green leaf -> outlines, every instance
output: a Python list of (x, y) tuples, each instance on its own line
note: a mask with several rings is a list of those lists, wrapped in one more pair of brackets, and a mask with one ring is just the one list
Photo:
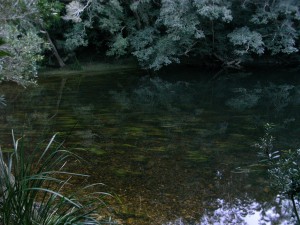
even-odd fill
[(6, 44), (5, 43), (5, 42), (1, 37), (0, 39), (0, 45)]
[[(0, 57), (9, 56), (9, 53), (5, 51), (1, 50), (0, 51)], [(3, 38), (0, 38), (0, 46), (5, 44), (6, 43)]]
[(10, 56), (10, 54), (4, 51), (0, 50), (0, 57), (9, 56)]

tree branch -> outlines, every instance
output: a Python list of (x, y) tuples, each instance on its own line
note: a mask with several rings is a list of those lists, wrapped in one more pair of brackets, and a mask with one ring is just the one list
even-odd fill
[(51, 39), (50, 35), (49, 34), (46, 30), (41, 30), (40, 32), (46, 35), (48, 41), (55, 56), (60, 66), (60, 67), (64, 67), (65, 65), (64, 61), (63, 61), (58, 52), (56, 47)]

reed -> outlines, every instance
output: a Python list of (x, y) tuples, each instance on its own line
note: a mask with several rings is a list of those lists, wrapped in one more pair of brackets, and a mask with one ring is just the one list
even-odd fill
[[(69, 184), (71, 177), (77, 176), (84, 177), (88, 175), (68, 172), (64, 169), (67, 161), (71, 158), (79, 158), (71, 152), (61, 149), (62, 145), (55, 142), (55, 134), (42, 150), (37, 147), (29, 156), (25, 149), (24, 142), (21, 138), (16, 141), (12, 132), (14, 150), (5, 157), (0, 148), (0, 225), (13, 225), (17, 224), (28, 225), (37, 225), (88, 224), (104, 224), (93, 217), (94, 213), (99, 211), (99, 207), (103, 207), (102, 197), (109, 194), (101, 192), (95, 192), (80, 198), (73, 194), (67, 196), (62, 193), (63, 188)], [(112, 222), (106, 222), (105, 224), (112, 224)], [(86, 187), (87, 188), (94, 186), (94, 184)], [(40, 152), (39, 156), (35, 156)]]

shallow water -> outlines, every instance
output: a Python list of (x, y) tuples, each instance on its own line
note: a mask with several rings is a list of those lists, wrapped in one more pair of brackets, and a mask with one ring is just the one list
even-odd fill
[(2, 86), (1, 92), (6, 95), (7, 107), (1, 109), (0, 128), (0, 138), (3, 150), (10, 150), (10, 133), (12, 128), (19, 136), (22, 132), (34, 143), (46, 138), (50, 139), (53, 133), (59, 132), (58, 141), (65, 140), (64, 147), (81, 155), (88, 163), (79, 166), (74, 162), (70, 164), (70, 168), (91, 174), (89, 182), (101, 182), (107, 185), (105, 190), (118, 196), (120, 202), (112, 201), (113, 215), (124, 224), (257, 224), (294, 224), (290, 202), (279, 197), (270, 187), (266, 174), (266, 168), (259, 164), (258, 150), (252, 146), (265, 133), (263, 128), (266, 123), (274, 124), (273, 134), (276, 138), (274, 145), (278, 148), (296, 148), (299, 144), (299, 119), (300, 92), (299, 79), (296, 72), (273, 72), (267, 71), (224, 73), (217, 75), (194, 68), (176, 68), (166, 70), (154, 76), (147, 76), (144, 72), (131, 69), (101, 73), (96, 71), (84, 72), (69, 72), (66, 77), (58, 71), (56, 76), (42, 76), (37, 87), (33, 87), (26, 90), (7, 84)]

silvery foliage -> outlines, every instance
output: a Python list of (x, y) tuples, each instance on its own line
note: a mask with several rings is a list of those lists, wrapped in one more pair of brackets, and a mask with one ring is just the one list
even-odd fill
[(298, 39), (299, 35), (296, 24), (300, 22), (300, 13), (299, 9), (300, 5), (300, 2), (296, 0), (278, 0), (276, 1), (263, 1), (256, 3), (257, 7), (256, 13), (252, 16), (251, 21), (254, 24), (258, 25), (257, 30), (264, 36), (264, 40), (265, 46), (274, 55), (280, 53), (284, 53), (289, 54), (294, 52), (298, 52), (298, 48), (296, 46), (296, 40)]
[(25, 31), (12, 24), (5, 24), (1, 26), (2, 36), (6, 42), (5, 50), (11, 55), (0, 58), (0, 62), (2, 69), (0, 72), (2, 76), (1, 75), (1, 79), (13, 81), (24, 86), (28, 85), (30, 83), (34, 83), (37, 76), (37, 62), (41, 60), (42, 56), (43, 46), (46, 43), (38, 36), (36, 31), (30, 29)]
[(230, 1), (224, 0), (194, 0), (194, 5), (196, 6), (198, 14), (209, 19), (210, 20), (215, 20), (219, 19), (224, 22), (231, 22), (233, 18), (232, 15), (231, 9), (229, 9), (230, 5)]
[(117, 57), (121, 56), (126, 55), (127, 51), (128, 50), (126, 50), (129, 44), (128, 42), (128, 38), (123, 37), (120, 33), (116, 35), (110, 43), (109, 46), (110, 47), (106, 54), (109, 56), (117, 56)]
[(81, 46), (86, 46), (88, 43), (86, 31), (86, 28), (99, 28), (106, 31), (110, 34), (112, 39), (110, 44), (110, 48), (107, 54), (110, 55), (115, 55), (119, 56), (127, 53), (126, 49), (128, 44), (126, 39), (121, 34), (124, 27), (123, 22), (125, 19), (125, 15), (123, 11), (123, 8), (118, 0), (102, 1), (104, 0), (87, 0), (89, 1), (81, 0), (76, 0), (69, 3), (66, 7), (66, 15), (62, 18), (67, 21), (71, 21), (75, 24), (72, 29), (65, 34), (66, 40), (66, 49), (70, 51), (73, 47), (75, 48)]
[(64, 48), (68, 51), (73, 51), (77, 48), (81, 46), (87, 46), (88, 44), (86, 30), (85, 30), (87, 26), (83, 23), (85, 22), (75, 23), (72, 30), (64, 35), (66, 39), (65, 43), (64, 44)]
[(70, 20), (76, 23), (81, 22), (82, 20), (80, 16), (83, 11), (84, 11), (85, 7), (80, 1), (73, 1), (66, 5), (66, 14), (63, 18), (63, 19), (68, 20)]
[(19, 20), (23, 20), (25, 23), (28, 17), (28, 16), (32, 16), (38, 13), (37, 2), (37, 0), (20, 0), (16, 1), (6, 0), (1, 0), (0, 15), (0, 19), (1, 23), (5, 23), (8, 21)]
[(68, 51), (72, 51), (81, 46), (87, 46), (88, 44), (86, 31), (86, 27), (90, 27), (90, 23), (88, 21), (82, 22), (81, 15), (91, 2), (90, 1), (86, 2), (86, 6), (80, 1), (75, 0), (77, 1), (72, 1), (68, 4), (66, 6), (66, 15), (62, 17), (64, 20), (68, 21), (72, 21), (74, 24), (72, 28), (73, 29), (68, 30), (64, 35), (66, 39), (64, 46), (67, 52)]
[[(235, 54), (242, 55), (249, 53), (263, 54), (267, 50), (269, 50), (273, 56), (280, 53), (290, 54), (298, 51), (296, 44), (299, 34), (297, 30), (297, 24), (299, 24), (300, 16), (299, 10), (300, 2), (293, 0), (285, 1), (287, 0), (279, 0), (273, 1), (268, 0), (264, 1), (244, 1), (242, 6), (245, 10), (255, 8), (255, 12), (249, 19), (249, 25), (237, 28), (227, 36), (234, 46), (239, 48), (235, 50)], [(251, 30), (249, 26), (253, 27)]]
[[(106, 54), (119, 56), (127, 54), (130, 52), (137, 58), (143, 67), (157, 70), (166, 65), (173, 63), (179, 63), (182, 56), (187, 56), (201, 40), (205, 38), (205, 34), (201, 26), (201, 19), (220, 20), (224, 22), (228, 22), (232, 19), (231, 12), (226, 6), (229, 6), (228, 1), (199, 1), (189, 0), (185, 1), (175, 0), (162, 0), (158, 9), (155, 1), (149, 0), (135, 1), (127, 6), (131, 12), (117, 0), (104, 2), (99, 0), (94, 0), (86, 8), (86, 19), (89, 21), (96, 21), (93, 25), (109, 32), (112, 36), (109, 50)], [(72, 16), (76, 13), (70, 13), (70, 20), (80, 22), (82, 19), (73, 19)], [(81, 8), (87, 2), (81, 0)], [(124, 28), (129, 34), (124, 36)], [(134, 18), (128, 14), (134, 15)], [(76, 14), (81, 16), (84, 14)], [(67, 15), (64, 19), (68, 19)]]
[[(143, 0), (128, 2), (122, 2), (118, 0), (105, 1), (101, 0), (74, 0), (67, 7), (67, 14), (65, 18), (77, 23), (86, 21), (89, 27), (96, 27), (110, 34), (107, 55), (112, 56), (121, 56), (129, 53), (134, 55), (144, 68), (157, 70), (166, 65), (173, 63), (179, 63), (182, 58), (191, 55), (210, 56), (217, 53), (219, 59), (230, 62), (238, 58), (246, 60), (253, 54), (263, 55), (266, 51), (274, 55), (279, 53), (290, 54), (298, 51), (296, 41), (299, 36), (298, 29), (300, 16), (299, 9), (300, 2), (295, 0), (258, 1), (200, 0), (163, 0), (159, 1), (151, 0)], [(85, 35), (73, 36), (80, 39), (77, 43), (87, 43), (81, 40)], [(73, 7), (73, 12), (69, 11)]]
[[(161, 68), (162, 66), (180, 62), (180, 56), (188, 53), (193, 45), (200, 39), (204, 38), (204, 34), (200, 27), (200, 22), (197, 18), (196, 12), (191, 1), (183, 1), (177, 0), (173, 1), (169, 0), (162, 0), (160, 11), (155, 23), (154, 28), (150, 27), (146, 27), (143, 29), (132, 35), (132, 41), (133, 55), (135, 55), (143, 66), (152, 69), (157, 70)], [(166, 28), (164, 34), (160, 31), (162, 27)], [(140, 40), (144, 46), (139, 45)], [(145, 43), (145, 38), (149, 40)]]
[[(192, 52), (196, 50), (198, 45), (203, 42), (203, 41), (206, 36), (206, 32), (200, 20), (220, 20), (224, 22), (228, 22), (232, 19), (230, 11), (226, 8), (228, 4), (224, 1), (198, 1), (190, 0), (186, 1), (174, 0), (162, 0), (160, 9), (153, 26), (148, 26), (132, 35), (132, 41), (133, 55), (135, 55), (143, 67), (157, 70), (166, 65), (173, 63), (179, 63), (182, 56), (187, 56)], [(141, 41), (145, 44), (145, 36), (148, 41), (146, 45), (142, 46), (138, 43)]]
[(38, 36), (39, 30), (34, 27), (32, 21), (38, 18), (37, 0), (21, 0), (17, 1), (3, 0), (0, 7), (0, 36), (4, 39), (5, 43), (2, 49), (10, 54), (1, 58), (0, 59), (0, 79), (13, 81), (25, 86), (31, 83), (35, 83), (35, 79), (37, 75), (37, 62), (42, 59), (42, 50), (47, 46), (43, 40)]
[(227, 35), (229, 39), (233, 44), (234, 45), (240, 48), (241, 49), (238, 49), (234, 50), (236, 54), (241, 55), (247, 54), (252, 52), (255, 53), (260, 54), (260, 55), (264, 53), (264, 43), (262, 39), (262, 35), (259, 33), (255, 31), (250, 31), (249, 27), (244, 27), (240, 28), (237, 28), (231, 33)]
[(89, 8), (89, 21), (94, 20), (98, 22), (93, 25), (103, 30), (107, 31), (111, 35), (111, 39), (109, 42), (109, 49), (106, 54), (109, 56), (116, 56), (118, 57), (127, 54), (127, 49), (129, 45), (129, 39), (123, 35), (124, 29), (128, 26), (126, 20), (127, 14), (126, 16), (125, 10), (121, 4), (118, 0), (110, 0), (105, 3), (102, 1), (97, 0), (92, 2)]

